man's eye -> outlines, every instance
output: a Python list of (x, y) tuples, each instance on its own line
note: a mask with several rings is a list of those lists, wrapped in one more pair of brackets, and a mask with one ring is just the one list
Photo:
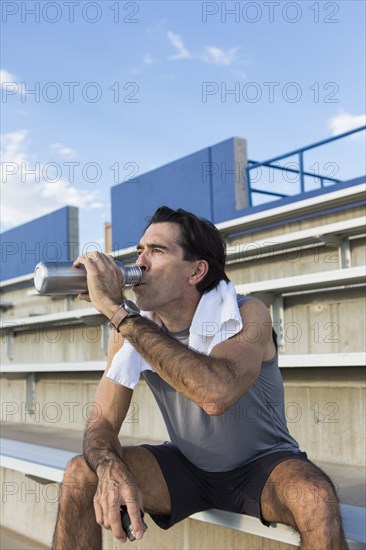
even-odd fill
[(153, 251), (153, 253), (160, 253), (163, 251), (157, 248), (155, 248), (151, 251)]

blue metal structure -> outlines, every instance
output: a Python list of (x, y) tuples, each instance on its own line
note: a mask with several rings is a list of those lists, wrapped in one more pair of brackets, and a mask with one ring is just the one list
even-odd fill
[[(164, 204), (173, 208), (184, 208), (210, 220), (215, 224), (259, 211), (270, 209), (280, 204), (285, 204), (355, 184), (324, 175), (304, 170), (304, 153), (308, 151), (364, 130), (366, 126), (350, 131), (275, 157), (263, 162), (247, 161), (242, 167), (243, 175), (242, 188), (238, 189), (238, 175), (233, 168), (238, 164), (235, 152), (239, 138), (232, 138), (213, 146), (197, 152), (138, 177), (138, 179), (121, 183), (112, 188), (112, 250), (118, 250), (136, 245), (142, 233), (148, 219), (158, 207)], [(299, 175), (300, 188), (289, 195), (273, 190), (265, 190), (254, 187), (251, 178), (251, 171), (262, 166), (270, 168), (277, 172), (283, 171)], [(294, 155), (298, 156), (298, 169), (287, 166), (283, 166), (274, 163)], [(321, 186), (317, 189), (305, 189), (305, 179), (308, 175), (319, 180)], [(253, 197), (255, 193), (271, 196), (270, 202), (253, 206)]]
[(0, 280), (2, 281), (27, 275), (33, 272), (36, 264), (40, 261), (63, 261), (76, 259), (79, 250), (78, 227), (78, 208), (68, 206), (4, 232), (0, 235), (1, 241), (1, 273)]
[(248, 204), (247, 189), (243, 178), (243, 185), (239, 188), (239, 177), (238, 171), (234, 170), (235, 164), (240, 164), (242, 173), (247, 162), (239, 162), (238, 158), (244, 158), (238, 154), (238, 143), (245, 147), (245, 141), (238, 138), (231, 138), (218, 144), (204, 149), (170, 163), (150, 172), (140, 175), (135, 179), (118, 184), (111, 189), (112, 218), (112, 249), (117, 250), (137, 245), (148, 219), (160, 205), (166, 205), (174, 209), (181, 208), (191, 211), (216, 223), (234, 218), (238, 215), (238, 200), (239, 194), (242, 208)]
[[(174, 208), (184, 208), (210, 220), (216, 224), (257, 212), (268, 210), (268, 226), (271, 222), (271, 208), (352, 186), (365, 181), (365, 177), (347, 181), (340, 181), (332, 177), (316, 174), (320, 182), (320, 189), (305, 190), (305, 177), (315, 175), (304, 169), (304, 152), (364, 130), (365, 126), (336, 136), (329, 138), (262, 162), (247, 161), (245, 139), (231, 138), (141, 175), (136, 179), (121, 183), (112, 188), (112, 250), (118, 250), (136, 245), (149, 218), (158, 207), (164, 204)], [(2, 259), (0, 280), (5, 280), (32, 273), (37, 262), (43, 260), (74, 260), (78, 254), (78, 209), (74, 207), (65, 207), (52, 213), (12, 229), (1, 234)], [(262, 166), (279, 172), (284, 171), (299, 175), (300, 190), (290, 195), (275, 191), (255, 188), (251, 180), (251, 171)], [(297, 154), (299, 161), (299, 170), (274, 163)], [(273, 196), (271, 201), (253, 207), (253, 196), (256, 193)]]
[[(253, 194), (258, 193), (282, 198), (290, 196), (289, 195), (252, 187), (251, 182), (251, 171), (262, 166), (271, 168), (277, 170), (299, 174), (300, 182), (300, 193), (305, 193), (305, 176), (317, 177), (320, 182), (320, 187), (324, 188), (324, 182), (328, 181), (333, 184), (341, 182), (340, 180), (323, 175), (308, 172), (304, 170), (304, 153), (310, 150), (337, 140), (342, 139), (358, 132), (364, 131), (366, 130), (366, 126), (363, 126), (349, 131), (330, 138), (325, 139), (309, 145), (270, 159), (262, 162), (253, 161), (249, 160), (246, 170), (246, 177), (248, 188), (249, 206), (253, 206)], [(299, 170), (275, 164), (274, 163), (276, 162), (297, 155), (298, 157), (298, 162)]]

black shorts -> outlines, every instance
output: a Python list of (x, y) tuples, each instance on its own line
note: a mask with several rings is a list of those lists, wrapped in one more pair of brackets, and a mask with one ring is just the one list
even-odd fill
[(260, 504), (261, 494), (264, 486), (273, 469), (281, 462), (290, 459), (298, 459), (307, 460), (307, 454), (298, 450), (274, 452), (252, 461), (247, 464), (226, 472), (209, 472), (199, 469), (186, 459), (184, 455), (171, 442), (156, 446), (147, 444), (141, 445), (151, 452), (158, 461), (169, 490), (171, 501), (171, 515), (150, 514), (154, 522), (163, 529), (168, 529), (180, 521), (195, 513), (213, 508), (250, 515), (259, 518), (264, 525), (270, 525), (262, 517)]

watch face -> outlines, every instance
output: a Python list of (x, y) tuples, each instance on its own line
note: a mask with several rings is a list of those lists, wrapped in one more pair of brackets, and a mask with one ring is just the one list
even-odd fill
[(136, 304), (133, 301), (129, 300), (124, 300), (123, 302), (123, 306), (125, 310), (129, 313), (137, 315), (140, 315), (140, 311)]

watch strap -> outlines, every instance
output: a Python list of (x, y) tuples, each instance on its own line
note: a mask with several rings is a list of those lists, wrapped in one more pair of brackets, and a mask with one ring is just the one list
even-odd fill
[(139, 312), (132, 309), (128, 304), (128, 300), (123, 300), (118, 309), (113, 315), (109, 322), (109, 327), (114, 330), (118, 332), (121, 325), (127, 318), (133, 317), (140, 316)]
[(114, 330), (118, 332), (119, 328), (121, 324), (128, 315), (127, 311), (123, 308), (123, 303), (120, 305), (118, 309), (113, 315), (109, 322), (109, 327)]

